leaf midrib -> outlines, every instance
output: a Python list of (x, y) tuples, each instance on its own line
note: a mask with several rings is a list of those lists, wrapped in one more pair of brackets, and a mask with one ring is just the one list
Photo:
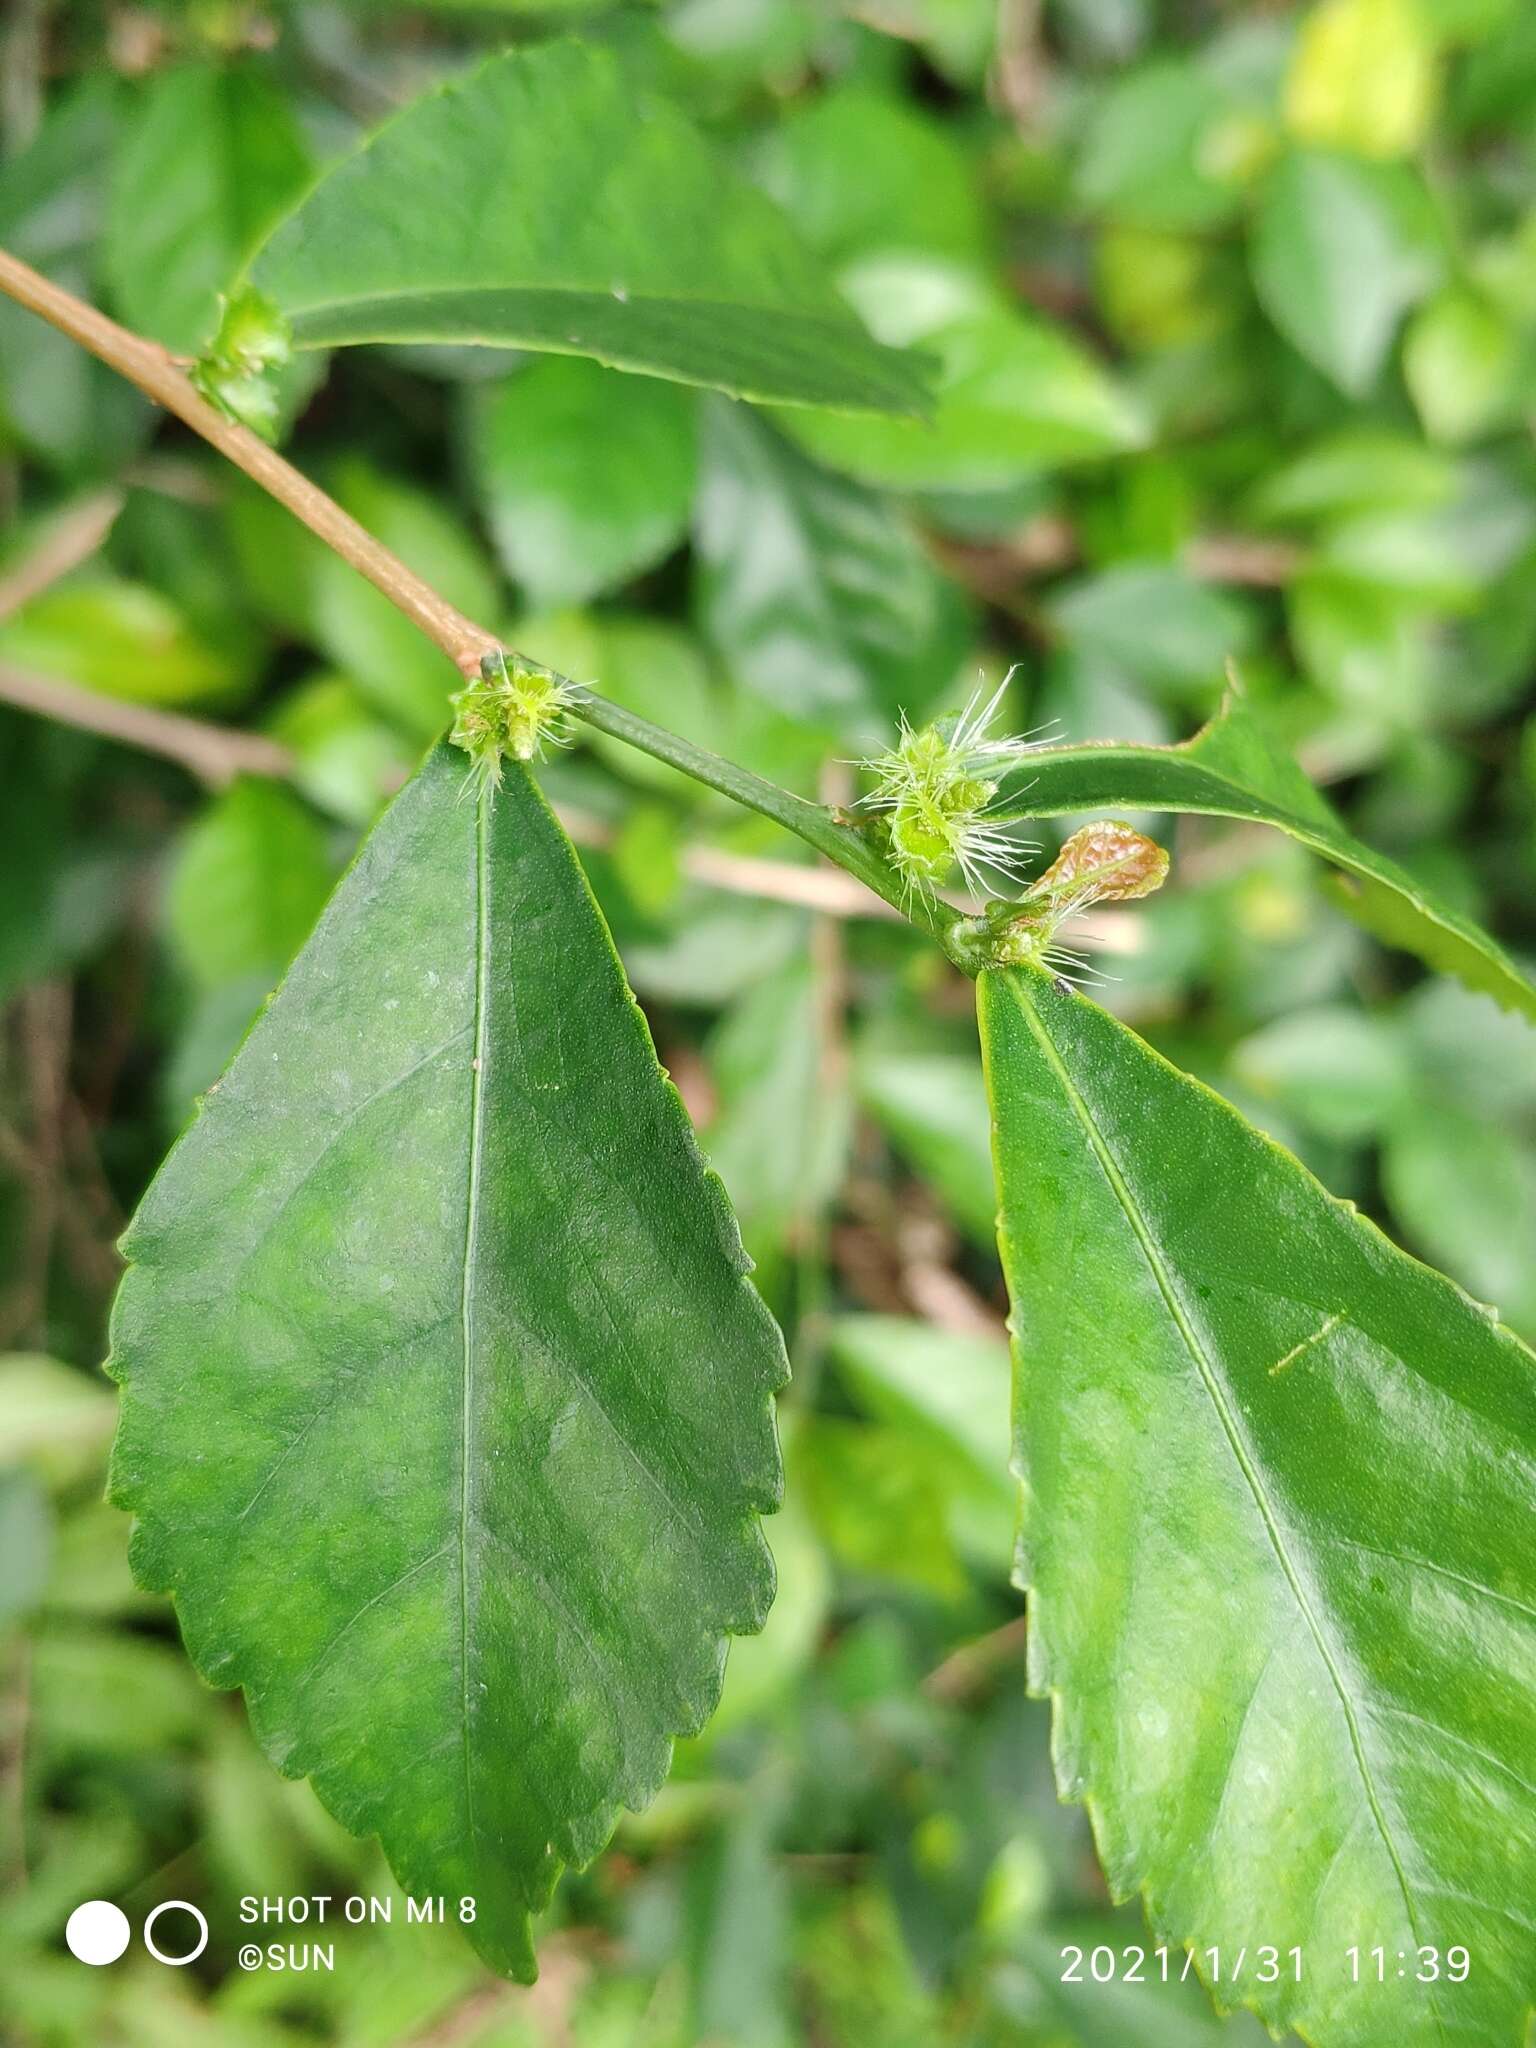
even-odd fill
[[(1344, 1683), (1342, 1669), (1286, 1547), (1280, 1524), (1213, 1364), (1182, 1303), (1150, 1227), (1107, 1142), (1018, 977), (1002, 977), (1026, 1025), (1058, 1081), (1135, 1236), (1169, 1314), (1194, 1363), (1261, 1518), (1266, 1534), (1340, 1703), (1365, 1798), (1403, 1900), (1404, 1909), (1416, 1946), (1423, 1946), (1405, 1871), (1390, 1831), (1365, 1748), (1357, 1711)], [(1432, 2000), (1437, 2038), (1445, 2039), (1439, 2001)]]
[(296, 323), (322, 313), (349, 311), (368, 306), (395, 307), (430, 302), (445, 297), (470, 300), (515, 296), (532, 298), (575, 297), (607, 305), (730, 309), (773, 317), (775, 321), (851, 334), (885, 357), (917, 353), (883, 346), (867, 337), (852, 312), (836, 305), (812, 309), (771, 300), (678, 290), (662, 292), (627, 288), (624, 300), (616, 300), (612, 286), (581, 282), (563, 284), (508, 281), (503, 284), (443, 284), (402, 290), (381, 287), (362, 292), (284, 303), (284, 315)]
[(472, 1844), (476, 1833), (473, 1787), (470, 1701), (470, 1617), (469, 1558), (472, 1503), (474, 1371), (474, 1307), (484, 1127), (486, 1034), (489, 944), (487, 844), (493, 788), (487, 780), (478, 793), (475, 842), (476, 954), (466, 1228), (461, 1284), (462, 1357), (459, 1527), (458, 1532), (461, 1656), (461, 1735), (467, 1831)]

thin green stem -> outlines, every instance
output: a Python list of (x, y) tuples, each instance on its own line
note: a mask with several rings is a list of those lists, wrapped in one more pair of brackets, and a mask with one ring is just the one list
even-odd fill
[(964, 914), (932, 895), (906, 888), (892, 866), (859, 828), (841, 822), (829, 808), (799, 796), (628, 711), (583, 686), (569, 684), (571, 714), (667, 764), (783, 826), (852, 875), (933, 938), (956, 964), (972, 975), (978, 965), (963, 937)]

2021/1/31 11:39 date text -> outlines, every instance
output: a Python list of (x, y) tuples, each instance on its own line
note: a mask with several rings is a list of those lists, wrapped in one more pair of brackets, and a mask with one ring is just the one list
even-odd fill
[[(1225, 1950), (1215, 1947), (1179, 1952), (1162, 1945), (1148, 1949), (1133, 1944), (1118, 1949), (1105, 1944), (1088, 1950), (1072, 1944), (1061, 1948), (1061, 1982), (1182, 1982), (1194, 1977), (1211, 1985), (1222, 1983), (1300, 1981), (1303, 1975), (1303, 1951), (1299, 1946), (1284, 1950), (1268, 1945)], [(1382, 1946), (1349, 1948), (1343, 1957), (1352, 1983), (1385, 1983), (1394, 1977), (1429, 1983), (1442, 1979), (1452, 1983), (1465, 1983), (1471, 1972), (1470, 1952), (1465, 1946), (1453, 1945), (1443, 1950), (1428, 1945), (1398, 1952)]]

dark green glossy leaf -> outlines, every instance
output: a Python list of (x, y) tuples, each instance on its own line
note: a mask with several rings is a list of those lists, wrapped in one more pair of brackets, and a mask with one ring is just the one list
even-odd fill
[(695, 527), (701, 619), (737, 677), (779, 709), (873, 743), (884, 737), (898, 710), (925, 708), (950, 679), (964, 646), (965, 608), (925, 554), (912, 528), (890, 504), (861, 486), (818, 469), (748, 408), (717, 403), (704, 408), (702, 476)]
[(554, 358), (530, 363), (509, 379), (471, 395), (469, 450), (479, 490), (501, 557), (534, 607), (578, 603), (625, 581), (660, 561), (684, 537), (696, 479), (695, 401), (691, 393), (656, 379), (622, 375), (578, 358)]
[[(1031, 1685), (1056, 1701), (1055, 1756), (1062, 1795), (1088, 1804), (1113, 1892), (1143, 1894), (1157, 1934), (1201, 1948), (1303, 1948), (1302, 1980), (1222, 1982), (1217, 1995), (1334, 2048), (1378, 2048), (1387, 2040), (1518, 2048), (1536, 1979), (1529, 1882), (1536, 1855), (1536, 1576), (1529, 1530), (1536, 1465), (1536, 1358), (1484, 1308), (1395, 1248), (1210, 1091), (1176, 1071), (1098, 1007), (1028, 970), (983, 973), (979, 985), (1016, 1352), (1015, 1454), (1025, 1493), (1019, 1576), (1030, 1592)], [(1350, 1946), (1386, 1948), (1386, 1981), (1351, 1982)], [(1468, 1981), (1446, 1983), (1443, 1952), (1456, 1943), (1471, 1953)], [(1419, 1946), (1441, 1950), (1439, 1977), (1420, 1981)]]
[(310, 1776), (326, 1805), (357, 1832), (376, 1833), (409, 1891), (479, 1901), (467, 1933), (494, 1968), (532, 1975), (528, 1916), (546, 1904), (562, 1863), (586, 1863), (606, 1841), (620, 1805), (643, 1806), (666, 1776), (673, 1734), (697, 1731), (718, 1697), (726, 1632), (759, 1628), (771, 1599), (772, 1568), (754, 1517), (776, 1505), (780, 1481), (768, 1396), (785, 1374), (781, 1341), (752, 1289), (720, 1184), (704, 1168), (570, 849), (525, 771), (510, 769), (501, 793), (465, 798), (465, 759), (441, 746), (384, 815), (274, 1001), (150, 1190), (124, 1244), (132, 1263), (115, 1311), (113, 1369), (126, 1388), (112, 1491), (139, 1519), (132, 1556), (144, 1584), (174, 1594), (191, 1655), (212, 1683), (244, 1686), (255, 1731), (285, 1774)]
[(569, 354), (762, 399), (903, 412), (921, 410), (925, 387), (916, 361), (872, 342), (771, 202), (731, 174), (677, 110), (639, 90), (610, 52), (561, 40), (494, 58), (466, 78), (419, 99), (323, 179), (262, 249), (251, 275), (290, 319), (301, 347), (380, 341), (504, 344)]
[(1355, 840), (1297, 765), (1274, 744), (1257, 716), (1232, 692), (1216, 717), (1187, 743), (1171, 747), (1101, 743), (1044, 750), (1032, 756), (1004, 795), (1012, 816), (1046, 816), (1109, 808), (1207, 813), (1269, 824), (1285, 831), (1346, 872), (1338, 887), (1343, 906), (1378, 936), (1536, 1020), (1536, 988), (1499, 946), (1479, 928), (1423, 888), (1403, 867)]

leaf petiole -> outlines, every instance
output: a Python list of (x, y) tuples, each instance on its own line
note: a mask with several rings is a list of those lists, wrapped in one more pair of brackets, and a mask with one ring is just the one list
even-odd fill
[(982, 962), (968, 939), (964, 914), (932, 894), (904, 889), (901, 877), (860, 829), (841, 822), (829, 808), (801, 797), (609, 701), (586, 686), (571, 684), (567, 708), (573, 716), (673, 767), (790, 830), (824, 856), (840, 866), (934, 939), (957, 966), (973, 976)]

